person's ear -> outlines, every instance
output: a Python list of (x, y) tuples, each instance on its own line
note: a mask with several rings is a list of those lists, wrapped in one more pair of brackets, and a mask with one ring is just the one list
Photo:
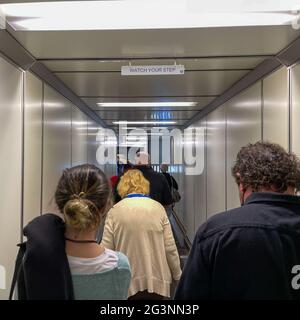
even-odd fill
[(246, 188), (244, 186), (242, 181), (241, 180), (240, 172), (239, 174), (237, 171), (236, 176), (239, 182), (238, 183), (238, 187), (240, 192), (243, 193), (245, 192)]
[(239, 184), (239, 190), (242, 194), (243, 193), (247, 190), (246, 189), (241, 181)]

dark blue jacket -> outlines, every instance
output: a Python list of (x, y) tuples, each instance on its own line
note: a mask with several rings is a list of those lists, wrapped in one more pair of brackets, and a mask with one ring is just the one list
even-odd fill
[(194, 240), (192, 248), (176, 292), (175, 299), (300, 299), (300, 197), (273, 193), (253, 193), (247, 200), (244, 206), (214, 216), (199, 228)]

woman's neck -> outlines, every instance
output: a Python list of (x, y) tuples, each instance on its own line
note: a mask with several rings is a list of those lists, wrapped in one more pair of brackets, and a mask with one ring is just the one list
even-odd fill
[(71, 229), (67, 228), (66, 227), (65, 236), (65, 237), (70, 239), (77, 240), (95, 240), (96, 236), (96, 230), (90, 230), (82, 232), (77, 232)]
[[(65, 238), (70, 240), (67, 240), (65, 247), (67, 255), (76, 257), (89, 258), (93, 258), (103, 254), (105, 249), (97, 243), (93, 242), (96, 237), (96, 230), (91, 230), (79, 233), (67, 228), (65, 232)], [(71, 240), (80, 241), (92, 241), (90, 242), (72, 242)]]

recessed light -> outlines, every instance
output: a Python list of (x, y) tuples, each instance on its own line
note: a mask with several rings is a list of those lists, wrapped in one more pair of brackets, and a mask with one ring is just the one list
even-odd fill
[(113, 124), (119, 124), (117, 125), (123, 124), (121, 125), (130, 124), (154, 124), (152, 125), (159, 124), (175, 124), (178, 122), (176, 121), (114, 121)]
[(193, 106), (197, 105), (197, 102), (113, 102), (107, 103), (109, 102), (105, 103), (96, 103), (101, 107), (186, 107)]
[(16, 30), (34, 30), (38, 31), (49, 30), (117, 30), (140, 29), (167, 29), (248, 26), (267, 26), (291, 24), (295, 17), (294, 12), (300, 8), (299, 0), (280, 0), (258, 1), (232, 0), (223, 1), (215, 0), (206, 1), (192, 0), (133, 0), (129, 1), (63, 1), (2, 4), (1, 7), (9, 24)]

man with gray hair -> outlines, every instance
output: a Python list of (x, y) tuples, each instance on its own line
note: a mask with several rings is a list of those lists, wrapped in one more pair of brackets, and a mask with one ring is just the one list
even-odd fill
[(146, 152), (137, 152), (135, 160), (135, 167), (142, 172), (145, 178), (149, 181), (150, 185), (150, 197), (155, 200), (159, 202), (166, 207), (172, 204), (173, 200), (172, 199), (172, 195), (167, 181), (163, 174), (154, 171), (150, 164), (151, 163), (149, 154)]

